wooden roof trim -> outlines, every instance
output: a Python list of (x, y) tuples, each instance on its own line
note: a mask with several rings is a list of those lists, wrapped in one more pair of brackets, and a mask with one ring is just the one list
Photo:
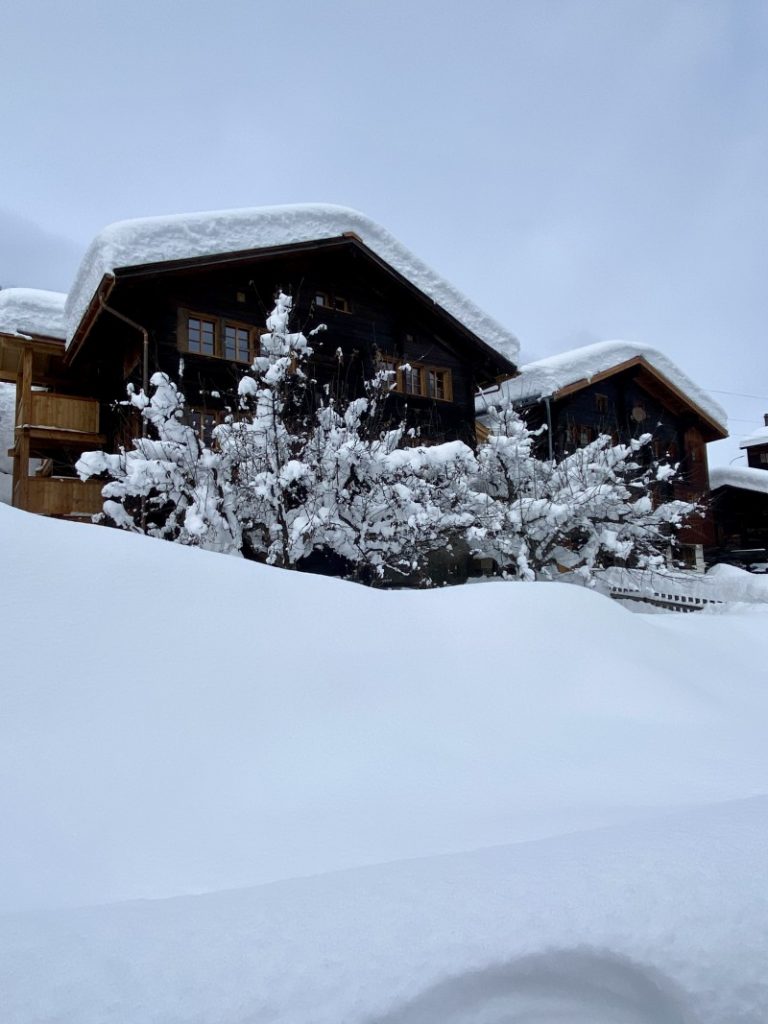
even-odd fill
[(70, 365), (83, 345), (101, 311), (102, 305), (102, 299), (106, 302), (117, 280), (112, 272), (103, 276), (70, 343), (65, 352), (65, 364)]
[(647, 371), (684, 404), (691, 409), (707, 423), (716, 435), (716, 439), (722, 439), (728, 436), (726, 431), (696, 403), (665, 376), (643, 356), (635, 356), (596, 374), (589, 378), (582, 378), (557, 390), (552, 396), (553, 400), (559, 400), (581, 390), (586, 387), (638, 366)]

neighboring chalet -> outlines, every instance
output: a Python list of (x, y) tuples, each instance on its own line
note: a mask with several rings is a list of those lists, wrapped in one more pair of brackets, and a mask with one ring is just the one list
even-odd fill
[(205, 435), (236, 401), (238, 382), (256, 354), (278, 288), (294, 296), (295, 328), (307, 332), (322, 323), (328, 328), (311, 339), (315, 353), (309, 370), (318, 390), (328, 386), (354, 396), (379, 367), (397, 369), (392, 413), (403, 413), (422, 441), (462, 440), (475, 443), (475, 392), (515, 373), (518, 341), (374, 223), (355, 211), (333, 206), (292, 206), (152, 218), (118, 223), (107, 228), (90, 245), (68, 297), (16, 288), (0, 292), (0, 380), (17, 384), (13, 469), (13, 505), (56, 516), (86, 516), (100, 509), (100, 482), (77, 480), (73, 465), (83, 450), (126, 446), (138, 430), (133, 414), (121, 404), (128, 382), (140, 389), (157, 370), (167, 373), (185, 394), (191, 422)]
[(719, 561), (733, 562), (747, 567), (757, 564), (764, 568), (768, 562), (768, 471), (768, 415), (765, 415), (765, 425), (740, 443), (740, 447), (746, 450), (748, 466), (713, 468), (710, 472), (711, 501), (715, 527), (716, 548), (712, 557)]
[[(701, 499), (708, 489), (707, 443), (727, 437), (727, 419), (724, 410), (661, 353), (646, 346), (620, 341), (588, 345), (522, 366), (519, 375), (484, 392), (475, 404), (480, 418), (489, 407), (503, 400), (511, 401), (532, 429), (544, 427), (540, 442), (542, 457), (558, 458), (594, 440), (600, 434), (610, 434), (616, 442), (625, 442), (642, 434), (652, 433), (655, 454), (681, 464), (681, 481), (674, 485), (674, 496), (688, 501)], [(713, 526), (710, 517), (693, 519), (678, 535), (689, 563), (702, 566), (703, 549), (714, 543)]]

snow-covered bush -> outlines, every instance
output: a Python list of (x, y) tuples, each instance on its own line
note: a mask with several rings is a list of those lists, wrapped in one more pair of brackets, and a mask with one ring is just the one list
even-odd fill
[(360, 396), (338, 396), (309, 378), (305, 368), (313, 350), (304, 334), (290, 331), (291, 298), (281, 293), (267, 322), (259, 356), (238, 383), (238, 405), (214, 431), (210, 446), (184, 420), (184, 398), (166, 374), (152, 376), (152, 396), (129, 392), (129, 403), (139, 409), (149, 436), (135, 439), (132, 451), (85, 453), (76, 467), (83, 478), (105, 475), (103, 520), (120, 527), (288, 567), (324, 569), (356, 580), (431, 584), (435, 561), (471, 552), (492, 559), (504, 570), (525, 579), (571, 567), (589, 575), (594, 568), (613, 563), (647, 566), (662, 563), (671, 533), (693, 507), (680, 501), (659, 501), (659, 489), (675, 471), (652, 460), (650, 435), (616, 446), (606, 435), (557, 462), (536, 458), (536, 437), (511, 407), (491, 410), (489, 440), (475, 452), (459, 440), (432, 446), (420, 444), (385, 411), (392, 386), (390, 369), (377, 373)]
[(239, 406), (214, 430), (212, 446), (205, 446), (193, 428), (184, 423), (184, 398), (164, 373), (152, 377), (153, 395), (129, 393), (129, 402), (139, 409), (151, 436), (134, 440), (132, 452), (85, 454), (76, 466), (82, 478), (107, 474), (103, 519), (114, 525), (216, 550), (236, 552), (283, 567), (302, 567), (313, 555), (330, 561), (337, 573), (368, 582), (397, 578), (430, 584), (430, 556), (460, 543), (472, 523), (470, 479), (476, 469), (473, 452), (459, 441), (437, 446), (416, 446), (402, 424), (392, 427), (383, 411), (392, 385), (388, 371), (382, 371), (366, 384), (366, 395), (343, 400), (313, 386), (304, 369), (313, 350), (303, 334), (290, 332), (291, 298), (281, 293), (267, 322), (268, 332), (261, 337), (261, 353), (238, 384)]
[(165, 373), (155, 373), (150, 380), (153, 392), (150, 397), (129, 387), (129, 403), (140, 411), (142, 418), (152, 435), (134, 439), (132, 450), (114, 454), (98, 451), (83, 454), (75, 466), (82, 479), (102, 475), (111, 477), (102, 490), (104, 501), (102, 520), (125, 529), (187, 544), (199, 544), (213, 550), (228, 552), (239, 550), (242, 540), (239, 522), (234, 514), (230, 482), (231, 466), (222, 455), (203, 445), (193, 428), (183, 422), (184, 398)]
[(615, 563), (645, 567), (664, 563), (674, 531), (696, 510), (693, 504), (677, 500), (662, 500), (661, 490), (674, 479), (678, 468), (652, 458), (652, 435), (646, 434), (625, 444), (615, 444), (606, 434), (559, 460), (547, 461), (535, 457), (536, 435), (510, 406), (489, 410), (489, 441), (478, 450), (478, 485), (490, 497), (481, 521), (473, 534), (477, 549), (501, 565), (512, 566), (519, 577), (531, 579), (538, 573), (551, 574), (560, 568), (577, 569), (587, 576), (597, 567)]

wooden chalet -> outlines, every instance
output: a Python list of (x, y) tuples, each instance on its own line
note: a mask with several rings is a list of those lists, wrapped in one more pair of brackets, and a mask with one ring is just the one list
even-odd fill
[(713, 468), (710, 472), (711, 504), (715, 535), (715, 545), (709, 555), (711, 561), (729, 562), (747, 567), (758, 565), (764, 569), (768, 564), (768, 414), (763, 427), (739, 444), (747, 453), (747, 466), (733, 466)]
[[(648, 347), (624, 342), (607, 342), (587, 346), (522, 366), (517, 376), (488, 390), (477, 401), (478, 416), (502, 399), (511, 401), (533, 430), (544, 426), (539, 443), (542, 457), (557, 459), (591, 442), (600, 434), (610, 434), (617, 444), (650, 432), (655, 454), (681, 464), (681, 480), (673, 485), (672, 497), (688, 501), (704, 500), (708, 488), (707, 443), (727, 437), (725, 412), (662, 354)], [(696, 517), (677, 535), (687, 559), (701, 567), (704, 548), (714, 544), (713, 522), (708, 514), (704, 519)]]
[[(185, 395), (191, 423), (205, 436), (237, 401), (237, 384), (259, 350), (259, 340), (278, 288), (294, 296), (294, 329), (307, 333), (322, 323), (327, 328), (311, 339), (315, 351), (309, 370), (318, 392), (330, 386), (354, 397), (378, 368), (391, 368), (397, 373), (392, 415), (403, 415), (422, 441), (464, 440), (475, 443), (475, 392), (515, 372), (517, 340), (364, 216), (339, 207), (285, 207), (129, 221), (114, 225), (97, 237), (86, 255), (64, 310), (49, 310), (49, 328), (42, 309), (35, 324), (19, 313), (34, 305), (34, 292), (12, 289), (0, 294), (0, 379), (17, 385), (13, 467), (13, 505), (55, 516), (87, 516), (101, 508), (99, 481), (80, 482), (73, 468), (81, 452), (99, 448), (116, 451), (138, 433), (135, 416), (121, 403), (129, 383), (140, 389), (155, 371), (166, 372)], [(19, 295), (15, 317), (12, 291), (25, 292), (26, 306)]]

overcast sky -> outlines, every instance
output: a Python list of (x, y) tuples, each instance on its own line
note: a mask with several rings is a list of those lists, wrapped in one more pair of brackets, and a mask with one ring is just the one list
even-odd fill
[[(379, 222), (517, 334), (528, 359), (599, 339), (626, 338), (659, 347), (727, 408), (736, 439), (759, 424), (768, 408), (768, 0), (461, 0), (319, 0), (305, 1), (163, 0), (120, 2), (5, 0), (0, 41), (0, 284), (68, 289), (83, 250), (94, 234), (111, 221), (134, 216), (279, 203), (325, 201), (355, 206)], [(709, 448), (713, 463), (728, 462), (740, 453), (731, 440)]]

